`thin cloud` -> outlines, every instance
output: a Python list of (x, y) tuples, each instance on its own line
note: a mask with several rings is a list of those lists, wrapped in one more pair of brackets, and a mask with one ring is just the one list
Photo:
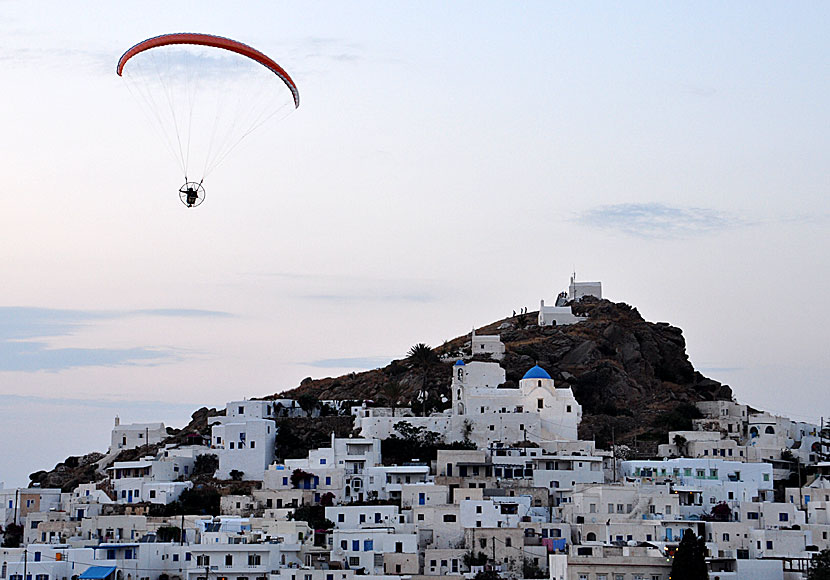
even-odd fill
[(575, 221), (580, 224), (599, 229), (614, 230), (630, 236), (653, 239), (667, 239), (696, 237), (716, 233), (751, 224), (743, 219), (729, 213), (707, 208), (669, 206), (661, 203), (626, 203), (600, 206), (580, 213)]
[(436, 301), (436, 297), (426, 293), (396, 293), (392, 292), (380, 293), (375, 293), (369, 292), (363, 293), (358, 292), (352, 293), (312, 294), (301, 295), (300, 298), (316, 301), (340, 303), (388, 303), (401, 302), (428, 303)]
[(192, 309), (157, 309), (122, 311), (94, 311), (29, 307), (0, 307), (0, 371), (36, 372), (41, 371), (55, 372), (80, 367), (138, 365), (149, 366), (173, 362), (182, 359), (182, 351), (166, 347), (139, 347), (119, 349), (107, 348), (51, 348), (46, 338), (74, 335), (84, 327), (101, 321), (137, 317), (180, 317), (195, 318), (229, 317), (233, 315), (224, 312)]
[(47, 344), (42, 342), (17, 342), (7, 341), (0, 344), (0, 371), (20, 371), (25, 372), (48, 371), (55, 372), (80, 367), (98, 366), (143, 365), (160, 364), (163, 359), (177, 358), (175, 354), (169, 350), (142, 348), (117, 349), (99, 348), (49, 348)]
[(376, 357), (335, 358), (329, 359), (322, 359), (314, 361), (302, 363), (307, 366), (330, 369), (345, 368), (371, 370), (384, 367), (391, 362), (392, 357), (381, 357)]
[(172, 409), (191, 410), (195, 407), (193, 403), (175, 403), (167, 401), (140, 400), (136, 401), (128, 400), (100, 399), (94, 399), (63, 397), (49, 397), (29, 395), (5, 394), (0, 394), (0, 408), (6, 407), (12, 409), (22, 404), (48, 405), (72, 407), (116, 409), (120, 410), (127, 409), (134, 410), (139, 409), (161, 409), (166, 411)]

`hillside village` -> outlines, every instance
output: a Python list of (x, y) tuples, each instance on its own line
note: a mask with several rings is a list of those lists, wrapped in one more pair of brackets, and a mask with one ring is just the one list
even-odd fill
[[(790, 420), (735, 402), (725, 386), (680, 370), (697, 389), (688, 425), (666, 432), (647, 454), (628, 440), (585, 436), (587, 384), (560, 369), (510, 353), (500, 335), (473, 331), (464, 342), (438, 350), (436, 367), (449, 374), (445, 391), (435, 394), (426, 364), (407, 405), (398, 406), (399, 391), (384, 399), (322, 399), (304, 395), (227, 402), (223, 412), (204, 412), (184, 431), (169, 430), (162, 423), (122, 424), (116, 417), (108, 452), (75, 459), (89, 477), (47, 487), (48, 477), (34, 478), (31, 488), (0, 489), (0, 523), (3, 527), (0, 573), (1, 580), (351, 580), (355, 575), (377, 580), (449, 578), (549, 578), (553, 580), (669, 580), (674, 555), (687, 530), (704, 539), (710, 578), (779, 580), (804, 578), (814, 555), (830, 548), (830, 464), (826, 460), (828, 433), (824, 426)], [(568, 289), (527, 324), (540, 328), (587, 325), (602, 306), (602, 284), (572, 280)], [(318, 436), (307, 433), (288, 438), (288, 421), (316, 424)], [(416, 344), (409, 356), (431, 356), (429, 346)], [(629, 425), (638, 408), (613, 412)], [(675, 404), (685, 404), (687, 395), (676, 388)], [(506, 321), (499, 326), (506, 333), (516, 328)], [(515, 365), (524, 365), (521, 376), (513, 376)], [(626, 407), (626, 401), (617, 399), (613, 409)]]

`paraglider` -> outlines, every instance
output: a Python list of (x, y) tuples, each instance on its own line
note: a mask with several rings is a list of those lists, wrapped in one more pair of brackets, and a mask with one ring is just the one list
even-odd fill
[(205, 200), (204, 178), (228, 157), (229, 153), (248, 135), (274, 117), (284, 116), (299, 107), (299, 94), (296, 84), (282, 67), (269, 57), (253, 47), (225, 37), (194, 33), (177, 33), (153, 37), (138, 43), (125, 52), (118, 61), (116, 73), (127, 81), (128, 87), (136, 96), (161, 134), (166, 146), (179, 162), (186, 181), (179, 189), (179, 197), (186, 207), (196, 207)]

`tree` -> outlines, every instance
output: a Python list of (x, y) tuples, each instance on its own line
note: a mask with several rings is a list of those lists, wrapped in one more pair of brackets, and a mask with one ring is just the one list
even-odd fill
[(523, 577), (526, 579), (539, 579), (548, 578), (548, 574), (532, 561), (527, 558), (524, 558), (523, 563)]
[(462, 560), (464, 566), (469, 569), (475, 566), (485, 566), (487, 563), (487, 557), (485, 553), (480, 551), (477, 554), (472, 550), (464, 553)]
[(807, 573), (807, 580), (830, 580), (830, 549), (826, 549), (814, 554), (810, 562), (810, 568)]
[(422, 400), (422, 415), (426, 415), (426, 401), (428, 397), (427, 385), (428, 373), (429, 367), (439, 361), (438, 357), (431, 347), (424, 343), (417, 343), (409, 349), (407, 356), (407, 360), (414, 366), (420, 369), (422, 374), (422, 383), (418, 398)]
[(688, 442), (686, 438), (682, 435), (676, 434), (673, 439), (673, 444), (677, 447), (679, 455), (684, 456), (686, 455), (687, 446)]
[(486, 570), (478, 572), (474, 577), (474, 580), (500, 580), (500, 575), (494, 570)]
[(205, 485), (198, 485), (189, 489), (185, 489), (180, 495), (177, 501), (167, 505), (165, 511), (166, 515), (181, 514), (210, 515), (217, 516), (220, 512), (220, 494), (218, 490), (211, 486)]
[(393, 417), (395, 416), (395, 410), (398, 404), (400, 398), (403, 393), (403, 386), (397, 381), (391, 381), (384, 384), (382, 391), (387, 398), (391, 407), (392, 407)]
[(706, 556), (706, 548), (704, 539), (699, 537), (690, 530), (686, 530), (676, 551), (673, 559), (671, 575), (672, 580), (708, 580), (708, 571), (705, 558)]
[(297, 467), (292, 473), (290, 477), (291, 484), (295, 488), (300, 488), (301, 484), (306, 481), (313, 481), (315, 476), (311, 473), (305, 471)]
[(196, 457), (192, 474), (192, 478), (201, 475), (212, 477), (217, 469), (218, 469), (219, 463), (217, 455), (213, 454), (201, 454)]
[(306, 521), (311, 528), (315, 530), (321, 529), (326, 530), (330, 530), (334, 528), (336, 524), (325, 518), (325, 509), (323, 506), (303, 505), (296, 508), (289, 516), (289, 518), (298, 521)]
[(241, 481), (245, 473), (241, 471), (236, 469), (232, 469), (229, 473), (230, 478), (234, 481)]
[(711, 521), (722, 522), (726, 522), (731, 521), (731, 509), (726, 502), (720, 502), (712, 507), (708, 519)]
[(313, 412), (320, 404), (319, 400), (312, 395), (308, 394), (303, 394), (298, 397), (297, 401), (302, 410), (305, 412), (308, 417), (312, 416)]
[(23, 539), (23, 526), (13, 523), (9, 523), (3, 531), (3, 538), (2, 547), (15, 548), (20, 547)]
[(159, 542), (179, 542), (181, 539), (181, 528), (174, 526), (160, 526), (156, 532), (156, 536)]

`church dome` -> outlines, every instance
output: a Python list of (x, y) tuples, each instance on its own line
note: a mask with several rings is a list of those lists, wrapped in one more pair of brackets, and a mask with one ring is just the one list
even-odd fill
[(522, 380), (529, 379), (551, 379), (551, 376), (544, 369), (537, 365), (536, 365), (526, 372)]
[(465, 366), (465, 364), (463, 360), (459, 359), (454, 365), (455, 366)]

